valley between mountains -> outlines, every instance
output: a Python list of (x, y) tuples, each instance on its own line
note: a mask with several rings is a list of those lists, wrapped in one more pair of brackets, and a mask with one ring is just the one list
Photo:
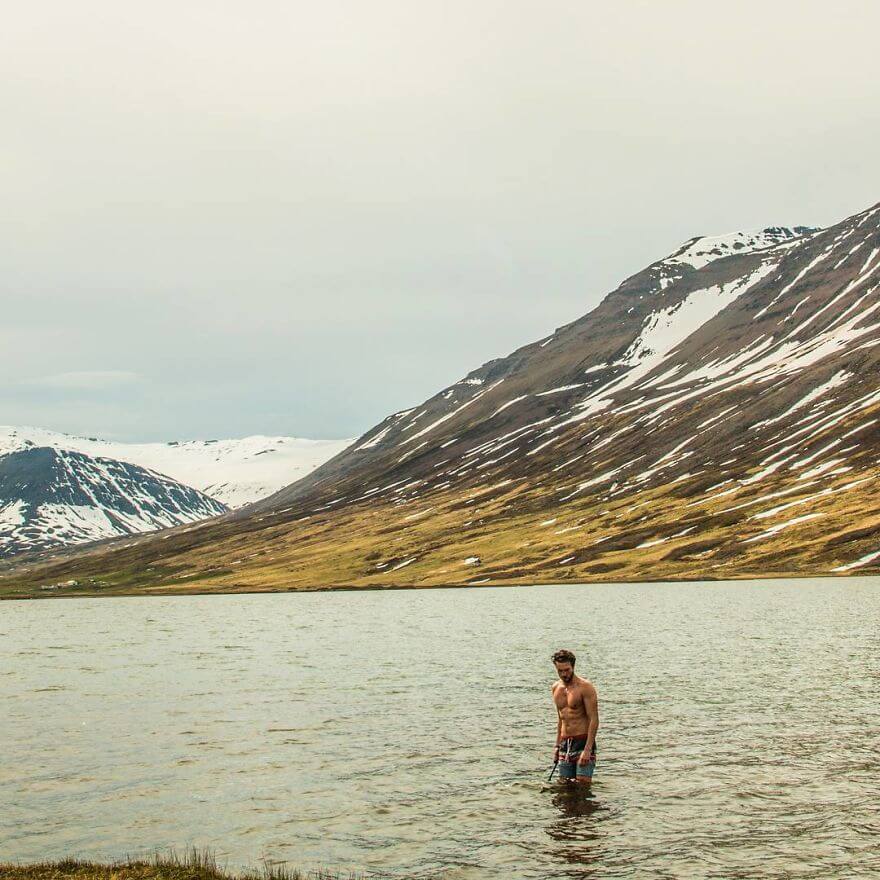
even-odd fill
[(252, 505), (207, 521), (70, 550), (13, 558), (0, 567), (0, 596), (45, 596), (44, 586), (74, 581), (50, 595), (224, 591), (694, 579), (868, 573), (880, 567), (880, 213), (879, 204), (824, 230), (772, 227), (759, 232), (697, 238), (626, 280), (590, 313), (501, 359), (490, 361), (415, 408), (391, 415), (309, 475)]

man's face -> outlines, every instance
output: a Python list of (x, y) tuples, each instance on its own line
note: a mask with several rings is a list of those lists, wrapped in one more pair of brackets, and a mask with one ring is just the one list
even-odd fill
[(572, 664), (567, 662), (560, 663), (554, 663), (558, 674), (561, 681), (566, 684), (570, 683), (574, 675), (574, 668)]

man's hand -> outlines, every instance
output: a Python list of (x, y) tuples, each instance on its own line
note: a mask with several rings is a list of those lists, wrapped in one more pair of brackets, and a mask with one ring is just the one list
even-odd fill
[(593, 758), (591, 751), (585, 748), (582, 752), (577, 762), (578, 766), (585, 766)]
[(559, 762), (559, 746), (557, 745), (554, 749), (553, 754), (553, 758), (554, 764)]

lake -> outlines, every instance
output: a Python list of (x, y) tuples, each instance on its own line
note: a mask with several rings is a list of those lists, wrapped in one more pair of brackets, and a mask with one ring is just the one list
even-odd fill
[[(70, 856), (113, 858), (193, 845), (212, 847), (230, 868), (270, 861), (411, 876), (459, 878), (768, 877), (880, 876), (880, 580), (853, 578), (674, 584), (562, 586), (0, 602), (0, 861)], [(592, 793), (547, 784), (555, 733), (550, 654), (562, 646), (578, 654), (577, 672), (596, 683), (600, 699), (599, 758)]]

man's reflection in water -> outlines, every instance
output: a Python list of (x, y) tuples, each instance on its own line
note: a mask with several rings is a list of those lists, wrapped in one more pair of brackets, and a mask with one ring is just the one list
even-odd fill
[(558, 814), (547, 828), (547, 835), (562, 846), (553, 848), (553, 857), (566, 863), (584, 869), (585, 873), (572, 874), (567, 870), (564, 877), (592, 877), (594, 869), (598, 866), (602, 848), (599, 828), (605, 809), (594, 793), (584, 786), (573, 784), (561, 784), (552, 796), (552, 803)]
[(549, 835), (558, 840), (578, 840), (593, 839), (599, 836), (596, 832), (597, 824), (601, 819), (601, 803), (594, 793), (585, 787), (571, 784), (561, 784), (552, 796), (552, 803), (559, 812), (559, 818), (547, 828)]

